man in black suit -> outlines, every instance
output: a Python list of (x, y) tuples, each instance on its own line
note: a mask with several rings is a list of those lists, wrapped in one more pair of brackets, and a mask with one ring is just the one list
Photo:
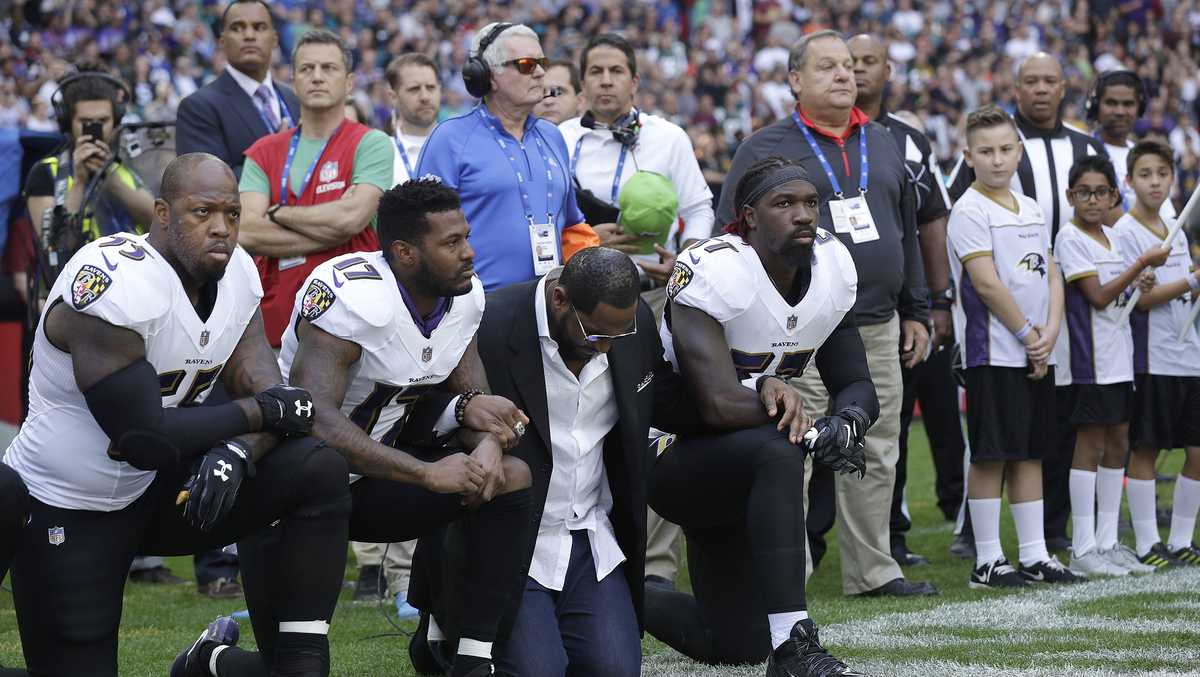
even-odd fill
[(236, 0), (228, 5), (221, 19), (219, 43), (227, 63), (225, 70), (218, 78), (182, 100), (177, 111), (176, 148), (178, 153), (205, 152), (215, 155), (231, 166), (240, 179), (245, 152), (257, 139), (298, 123), (300, 111), (298, 99), (290, 88), (273, 82), (271, 75), (271, 58), (279, 40), (267, 3), (262, 0)]
[(640, 673), (647, 493), (646, 484), (651, 458), (646, 448), (650, 426), (678, 432), (695, 426), (695, 412), (679, 378), (665, 361), (653, 314), (639, 298), (639, 272), (627, 256), (609, 248), (588, 248), (576, 253), (565, 266), (541, 279), (505, 288), (489, 295), (477, 341), (492, 392), (511, 399), (531, 420), (518, 445), (509, 452), (524, 460), (533, 473), (535, 515), (528, 539), (523, 600), (506, 642), (500, 643), (497, 658), (498, 673), (558, 677), (571, 673), (623, 677)]

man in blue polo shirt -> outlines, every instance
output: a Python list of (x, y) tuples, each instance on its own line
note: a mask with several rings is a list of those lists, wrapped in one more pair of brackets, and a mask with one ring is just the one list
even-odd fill
[(476, 253), (476, 271), (488, 291), (536, 278), (563, 264), (563, 233), (585, 220), (576, 203), (565, 142), (554, 124), (531, 115), (532, 110), (545, 96), (544, 78), (546, 61), (536, 33), (522, 24), (492, 23), (480, 30), (472, 42), (471, 57), (462, 70), (468, 91), (483, 101), (468, 113), (442, 122), (432, 133), (422, 151), (415, 175), (432, 174), (458, 190), (471, 229), (470, 242)]

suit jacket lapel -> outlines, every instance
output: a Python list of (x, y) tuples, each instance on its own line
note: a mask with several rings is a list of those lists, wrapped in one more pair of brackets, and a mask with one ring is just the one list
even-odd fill
[(530, 417), (531, 423), (544, 443), (547, 455), (551, 455), (551, 444), (545, 381), (540, 340), (538, 335), (533, 294), (537, 294), (537, 287), (533, 286), (529, 295), (519, 301), (513, 312), (509, 343), (512, 355), (508, 365), (513, 382), (523, 398), (525, 413)]
[[(619, 424), (623, 433), (632, 428), (637, 429), (637, 410), (635, 403), (638, 363), (631, 351), (636, 348), (635, 341), (641, 340), (637, 336), (617, 341), (608, 352), (609, 367), (618, 408)], [(620, 345), (626, 341), (629, 345)]]
[(230, 107), (241, 120), (243, 125), (250, 130), (255, 130), (254, 138), (258, 138), (274, 132), (268, 129), (260, 114), (258, 109), (253, 101), (228, 72), (223, 72), (218, 80), (226, 95), (226, 100), (232, 103)]

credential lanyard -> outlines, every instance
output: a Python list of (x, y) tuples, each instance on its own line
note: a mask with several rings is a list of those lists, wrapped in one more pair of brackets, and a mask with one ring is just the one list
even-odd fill
[[(534, 225), (536, 222), (529, 200), (527, 183), (531, 182), (522, 169), (518, 166), (513, 148), (515, 145), (504, 140), (496, 125), (486, 112), (480, 111), (480, 114), (486, 122), (502, 152), (508, 159), (518, 183), (518, 190), (527, 219), (530, 225)], [(552, 210), (553, 200), (553, 176), (546, 149), (540, 135), (536, 129), (531, 129), (526, 136), (532, 136), (546, 172), (547, 189), (546, 198), (546, 205), (547, 223), (554, 224), (554, 214)]]
[[(297, 126), (289, 144), (289, 148), (280, 183), (280, 204), (286, 206), (288, 202), (290, 172), (299, 143), (301, 135), (301, 128)], [(332, 135), (323, 142), (306, 173), (299, 189), (296, 193), (298, 200), (302, 197), (329, 143), (338, 133), (344, 123), (343, 121), (334, 131)]]
[(413, 169), (410, 164), (410, 162), (399, 133), (397, 133), (394, 138), (394, 142), (399, 153), (409, 179), (415, 178), (413, 175)]
[[(814, 154), (819, 161), (833, 189), (837, 199), (845, 199), (843, 190), (826, 157), (808, 128), (801, 120), (798, 113), (793, 110), (792, 119), (804, 136)], [(860, 197), (866, 195), (868, 188), (869, 164), (867, 144), (867, 131), (865, 125), (859, 129), (860, 161), (860, 170), (859, 193)]]
[[(618, 197), (620, 185), (620, 179), (622, 175), (628, 149), (625, 145), (622, 144), (612, 184), (611, 193), (611, 203), (616, 206)], [(576, 177), (576, 170), (584, 137), (581, 137), (577, 140), (571, 162), (571, 175)]]
[(272, 83), (271, 89), (274, 93), (280, 109), (280, 124), (278, 128), (273, 128), (272, 123), (268, 118), (265, 112), (257, 105), (255, 107), (258, 111), (265, 127), (273, 133), (280, 131), (286, 127), (294, 126), (294, 122), (284, 100), (279, 92)]

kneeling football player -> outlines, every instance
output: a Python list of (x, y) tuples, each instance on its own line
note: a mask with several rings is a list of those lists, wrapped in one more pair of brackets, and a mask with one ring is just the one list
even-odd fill
[[(459, 642), (453, 668), (455, 675), (491, 675), (491, 648), (501, 619), (519, 603), (521, 554), (513, 542), (525, 536), (532, 515), (527, 464), (502, 452), (515, 443), (529, 420), (507, 399), (482, 393), (487, 384), (474, 339), (484, 308), (483, 284), (475, 277), (469, 231), (458, 194), (435, 178), (420, 178), (398, 185), (383, 195), (379, 208), (379, 231), (383, 251), (346, 254), (316, 267), (297, 295), (292, 319), (283, 339), (280, 361), (291, 384), (311, 390), (317, 411), (313, 434), (346, 456), (352, 470), (350, 536), (355, 542), (392, 543), (416, 539), (459, 519), (467, 541), (450, 615)], [(254, 548), (239, 544), (248, 592), (274, 575)], [(260, 651), (271, 644), (269, 618), (257, 613), (253, 596), (248, 593)], [(417, 402), (433, 386), (460, 393), (452, 399), (434, 395)], [(451, 432), (457, 435), (449, 446), (440, 445)]]
[[(735, 189), (737, 220), (719, 237), (694, 245), (679, 255), (667, 291), (670, 301), (662, 330), (667, 356), (693, 390), (711, 434), (683, 436), (658, 457), (651, 476), (650, 503), (657, 512), (684, 529), (694, 596), (647, 587), (647, 627), (653, 635), (691, 658), (710, 664), (756, 663), (768, 658), (767, 676), (858, 675), (825, 651), (805, 607), (804, 453), (840, 472), (865, 472), (864, 433), (878, 414), (878, 403), (852, 310), (856, 297), (857, 273), (849, 253), (836, 237), (816, 227), (819, 194), (802, 167), (776, 156), (751, 165)], [(808, 426), (797, 391), (786, 380), (800, 375), (813, 355), (833, 400), (833, 413)]]
[[(22, 530), (13, 567), (13, 593), (28, 672), (52, 675), (116, 675), (123, 587), (135, 555), (178, 555), (219, 548), (278, 519), (288, 524), (283, 538), (289, 554), (278, 573), (279, 643), (274, 663), (231, 674), (328, 675), (327, 633), (344, 572), (349, 495), (336, 473), (346, 471), (343, 458), (308, 437), (279, 442), (277, 435), (302, 435), (311, 429), (313, 404), (307, 392), (284, 385), (265, 336), (259, 305), (262, 291), (252, 258), (237, 246), (240, 202), (233, 170), (215, 156), (197, 153), (176, 158), (165, 170), (151, 233), (145, 236), (118, 234), (88, 244), (71, 259), (51, 290), (33, 346), (29, 416), (6, 451), (4, 462), (18, 473), (29, 491), (29, 520)], [(181, 655), (171, 674), (209, 674), (208, 655)], [(219, 378), (233, 401), (200, 408)], [(227, 635), (237, 626), (214, 624), (210, 634)]]

